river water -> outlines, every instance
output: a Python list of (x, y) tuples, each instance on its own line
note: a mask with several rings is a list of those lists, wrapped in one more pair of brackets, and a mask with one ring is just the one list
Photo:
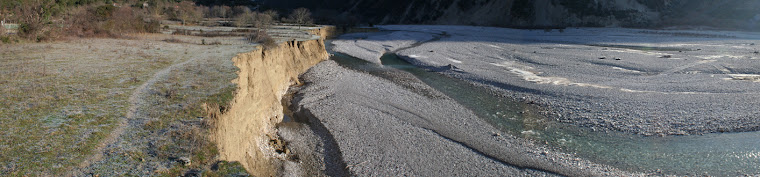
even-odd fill
[(544, 143), (557, 150), (576, 154), (581, 157), (602, 164), (607, 164), (625, 170), (643, 172), (656, 172), (665, 174), (688, 175), (735, 176), (747, 174), (760, 174), (760, 132), (730, 133), (716, 133), (704, 135), (653, 137), (648, 137), (617, 132), (593, 131), (587, 128), (580, 128), (573, 125), (556, 122), (539, 114), (534, 105), (518, 102), (511, 98), (499, 96), (489, 89), (475, 86), (464, 81), (446, 76), (414, 66), (394, 54), (386, 54), (381, 59), (382, 65), (371, 63), (340, 53), (334, 53), (332, 59), (342, 66), (350, 69), (364, 72), (387, 79), (394, 79), (383, 72), (409, 72), (428, 85), (443, 93), (474, 112), (482, 119), (503, 132)]

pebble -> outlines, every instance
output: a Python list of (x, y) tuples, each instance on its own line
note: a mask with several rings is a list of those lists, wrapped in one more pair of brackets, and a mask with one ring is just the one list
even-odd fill
[(180, 157), (177, 161), (184, 165), (185, 166), (189, 166), (191, 165), (191, 161), (190, 158), (186, 157)]

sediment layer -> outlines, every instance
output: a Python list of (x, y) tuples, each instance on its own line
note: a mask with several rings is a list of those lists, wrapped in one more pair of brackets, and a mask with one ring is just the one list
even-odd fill
[(240, 161), (247, 171), (255, 176), (274, 176), (278, 174), (279, 159), (283, 159), (285, 155), (278, 153), (275, 148), (269, 145), (270, 140), (277, 139), (275, 124), (283, 120), (283, 110), (280, 100), (289, 86), (298, 81), (298, 75), (304, 72), (312, 66), (327, 59), (329, 55), (326, 51), (323, 39), (304, 41), (289, 41), (279, 44), (278, 48), (265, 49), (259, 48), (251, 52), (240, 54), (233, 58), (234, 63), (239, 69), (238, 78), (232, 81), (238, 85), (238, 91), (230, 107), (221, 117), (216, 124), (214, 136), (220, 151), (220, 159), (230, 161)]

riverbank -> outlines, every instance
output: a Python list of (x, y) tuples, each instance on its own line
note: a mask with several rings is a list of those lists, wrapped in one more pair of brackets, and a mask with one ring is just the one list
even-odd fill
[(276, 176), (282, 174), (280, 167), (287, 161), (289, 153), (286, 146), (276, 133), (275, 125), (283, 120), (284, 114), (281, 100), (288, 87), (298, 82), (298, 75), (314, 65), (328, 58), (322, 38), (314, 40), (302, 40), (281, 42), (277, 48), (264, 49), (260, 48), (250, 52), (238, 54), (233, 60), (236, 67), (240, 69), (238, 73), (238, 78), (233, 81), (238, 88), (231, 105), (220, 117), (215, 123), (213, 136), (220, 152), (221, 159), (240, 162), (250, 172), (257, 176)]

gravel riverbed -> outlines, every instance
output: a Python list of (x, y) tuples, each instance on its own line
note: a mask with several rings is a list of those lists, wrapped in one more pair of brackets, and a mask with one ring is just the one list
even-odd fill
[[(596, 164), (569, 154), (557, 152), (538, 144), (506, 134), (503, 134), (451, 99), (429, 87), (409, 74), (398, 71), (389, 70), (397, 81), (402, 80), (405, 84), (400, 84), (368, 74), (344, 68), (331, 61), (326, 61), (315, 66), (301, 77), (305, 83), (293, 100), (297, 122), (304, 122), (320, 139), (319, 146), (337, 147), (341, 158), (340, 163), (328, 163), (324, 170), (336, 168), (329, 166), (345, 164), (350, 174), (359, 176), (398, 175), (423, 176), (544, 176), (567, 175), (574, 176), (635, 175), (604, 165)], [(318, 154), (323, 153), (330, 148), (314, 148)], [(280, 130), (282, 134), (292, 134), (293, 130)], [(311, 145), (296, 145), (295, 149)], [(325, 157), (330, 157), (325, 155), (315, 155)]]
[[(695, 31), (672, 31), (608, 28), (591, 28), (567, 29), (562, 31), (524, 30), (500, 28), (460, 26), (381, 26), (392, 33), (370, 33), (349, 35), (333, 42), (337, 51), (345, 51), (350, 55), (373, 62), (382, 55), (381, 51), (401, 50), (396, 53), (407, 61), (419, 66), (496, 90), (520, 100), (533, 103), (549, 108), (554, 112), (548, 116), (558, 121), (595, 129), (619, 131), (645, 135), (683, 135), (719, 132), (734, 132), (755, 131), (760, 129), (759, 108), (760, 72), (759, 52), (760, 34), (749, 32)], [(428, 41), (430, 34), (441, 38), (416, 46), (411, 46), (409, 40)]]

